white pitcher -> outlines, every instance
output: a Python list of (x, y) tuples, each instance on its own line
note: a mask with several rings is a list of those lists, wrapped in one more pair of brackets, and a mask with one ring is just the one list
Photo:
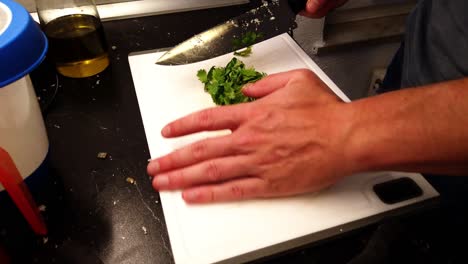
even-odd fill
[[(38, 182), (45, 172), (45, 162), (49, 147), (49, 144), (43, 119), (33, 85), (28, 74), (42, 62), (47, 50), (47, 39), (25, 8), (12, 0), (0, 0), (0, 147), (10, 156), (2, 158), (4, 168), (11, 169), (2, 169), (0, 165), (0, 175), (3, 180), (8, 179), (12, 171), (19, 171), (20, 176), (24, 179), (29, 188), (34, 188), (34, 186), (29, 186), (31, 182)], [(17, 200), (23, 198), (12, 197), (19, 208)], [(0, 185), (0, 193), (7, 186)], [(5, 164), (12, 159), (12, 164)], [(11, 170), (12, 166), (16, 167), (16, 170)], [(12, 195), (12, 191), (8, 190), (8, 194)]]

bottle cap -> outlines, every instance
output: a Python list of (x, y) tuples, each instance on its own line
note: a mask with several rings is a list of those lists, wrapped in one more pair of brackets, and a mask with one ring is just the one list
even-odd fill
[(33, 70), (42, 62), (46, 54), (48, 45), (47, 39), (45, 35), (41, 30), (38, 24), (33, 20), (31, 16), (25, 8), (16, 2), (9, 0), (1, 0), (0, 5), (0, 89), (30, 73)]

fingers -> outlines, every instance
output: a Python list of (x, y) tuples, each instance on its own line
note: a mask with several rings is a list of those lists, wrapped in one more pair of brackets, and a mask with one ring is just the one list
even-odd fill
[(338, 7), (344, 4), (347, 0), (308, 0), (305, 10), (300, 13), (300, 15), (301, 15), (312, 18), (321, 18), (328, 14), (329, 12)]
[[(326, 5), (327, 1), (328, 0), (312, 0), (308, 0), (306, 4), (306, 8), (305, 9), (307, 13), (314, 14), (321, 9)], [(333, 2), (329, 0), (328, 1), (329, 2)]]
[(203, 131), (210, 131), (228, 129), (233, 130), (238, 127), (245, 117), (248, 110), (247, 104), (241, 104), (237, 105), (234, 105), (210, 108), (196, 112), (181, 118), (170, 123), (163, 128), (161, 133), (165, 137), (176, 137)]
[(182, 194), (183, 199), (188, 203), (197, 204), (206, 203), (223, 202), (243, 200), (261, 197), (266, 189), (266, 185), (265, 181), (259, 178), (249, 177), (226, 182), (220, 184), (196, 187), (185, 190)]
[(234, 156), (230, 157), (210, 160), (199, 163), (195, 165), (156, 175), (153, 179), (153, 187), (158, 190), (171, 190), (182, 189), (203, 184), (219, 183), (228, 180), (249, 175), (248, 161), (248, 156)]
[[(249, 117), (250, 104), (239, 104), (237, 105), (231, 105), (227, 106), (210, 108), (196, 112), (172, 122), (165, 126), (161, 132), (164, 137), (176, 137), (203, 131), (209, 131), (226, 129), (235, 130), (245, 119)], [(246, 96), (255, 97), (262, 97), (286, 86), (291, 79), (295, 77), (304, 70), (290, 70), (292, 71), (272, 74), (256, 82), (245, 86), (242, 91)]]
[(335, 1), (331, 0), (308, 0), (305, 9), (300, 12), (299, 15), (300, 15), (311, 18), (321, 18), (325, 16), (331, 8), (331, 4)]
[(155, 175), (167, 171), (188, 166), (198, 162), (218, 157), (222, 157), (227, 155), (232, 154), (232, 139), (231, 135), (209, 138), (196, 142), (190, 145), (177, 150), (157, 159), (151, 161), (147, 168), (147, 173), (154, 176)]
[(288, 82), (293, 76), (293, 71), (288, 72), (276, 73), (265, 77), (254, 83), (251, 83), (243, 87), (242, 91), (246, 96), (258, 98), (263, 97), (285, 86)]

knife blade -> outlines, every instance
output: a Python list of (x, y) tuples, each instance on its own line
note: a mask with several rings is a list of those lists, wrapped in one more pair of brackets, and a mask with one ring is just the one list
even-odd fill
[[(262, 5), (234, 18), (228, 20), (194, 36), (171, 49), (161, 56), (156, 62), (156, 64), (163, 65), (183, 65), (205, 60), (229, 53), (243, 48), (292, 30), (295, 26), (295, 19), (297, 14), (305, 8), (306, 0), (272, 0), (270, 1), (263, 1)], [(261, 34), (261, 38), (247, 44), (235, 45), (233, 43), (235, 39), (242, 39), (249, 31), (257, 34)]]

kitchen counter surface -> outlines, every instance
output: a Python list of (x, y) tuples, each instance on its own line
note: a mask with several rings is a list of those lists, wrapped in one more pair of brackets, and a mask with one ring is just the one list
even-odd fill
[[(50, 145), (48, 161), (50, 173), (42, 187), (33, 191), (39, 205), (45, 205), (43, 213), (49, 228), (48, 237), (37, 237), (33, 235), (17, 210), (8, 202), (0, 218), (0, 257), (3, 251), (15, 263), (173, 263), (170, 244), (158, 193), (152, 189), (146, 169), (149, 154), (127, 58), (130, 52), (170, 47), (194, 34), (247, 10), (254, 5), (254, 1), (245, 5), (105, 22), (104, 26), (110, 51), (111, 66), (99, 75), (84, 79), (70, 79), (57, 75), (49, 62), (45, 61), (31, 76), (43, 109)], [(457, 248), (447, 243), (445, 237), (463, 236), (467, 230), (455, 228), (463, 225), (465, 214), (460, 213), (460, 208), (448, 210), (443, 207), (427, 210), (387, 221), (381, 225), (371, 225), (307, 247), (259, 261), (263, 263), (346, 263), (365, 249), (384, 260), (403, 259), (420, 263), (455, 263), (459, 258)], [(97, 159), (99, 151), (109, 153), (106, 159)]]

